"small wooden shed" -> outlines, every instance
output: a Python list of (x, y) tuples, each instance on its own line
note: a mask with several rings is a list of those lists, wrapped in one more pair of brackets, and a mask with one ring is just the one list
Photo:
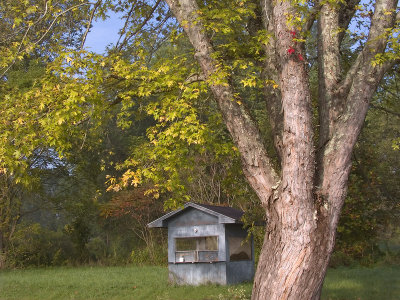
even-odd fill
[(243, 214), (241, 210), (228, 207), (208, 205), (189, 202), (182, 208), (169, 213), (148, 224), (149, 227), (168, 228), (168, 252), (169, 280), (174, 283), (196, 285), (210, 283), (214, 283), (223, 285), (252, 280), (254, 272), (254, 260), (253, 239), (246, 239), (247, 231), (240, 220)]

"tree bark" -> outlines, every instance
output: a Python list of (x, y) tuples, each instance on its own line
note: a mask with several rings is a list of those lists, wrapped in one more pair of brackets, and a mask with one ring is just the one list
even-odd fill
[[(211, 80), (216, 76), (223, 61), (216, 61), (212, 44), (198, 15), (199, 8), (195, 0), (166, 0), (172, 11), (181, 24), (195, 50), (197, 60), (220, 108), (226, 125), (241, 155), (244, 174), (259, 197), (265, 209), (267, 220), (266, 232), (254, 282), (252, 299), (319, 299), (329, 259), (334, 247), (336, 229), (346, 192), (351, 163), (351, 155), (366, 114), (369, 102), (385, 72), (385, 67), (372, 64), (375, 54), (385, 52), (387, 39), (384, 35), (385, 29), (395, 25), (397, 0), (377, 0), (367, 42), (352, 68), (343, 76), (340, 64), (340, 44), (343, 38), (340, 32), (340, 26), (347, 28), (355, 11), (356, 0), (343, 4), (326, 2), (320, 4), (318, 39), (319, 91), (318, 99), (319, 111), (319, 131), (313, 127), (312, 104), (303, 44), (295, 41), (301, 34), (297, 26), (291, 24), (287, 19), (297, 14), (296, 8), (291, 1), (260, 1), (265, 29), (275, 37), (265, 47), (267, 53), (264, 74), (279, 84), (279, 92), (266, 88), (265, 93), (268, 112), (275, 138), (275, 145), (280, 158), (281, 170), (276, 171), (264, 146), (256, 124), (250, 117), (245, 107), (236, 99), (233, 86), (226, 80), (221, 84)], [(314, 148), (314, 139), (318, 146)]]

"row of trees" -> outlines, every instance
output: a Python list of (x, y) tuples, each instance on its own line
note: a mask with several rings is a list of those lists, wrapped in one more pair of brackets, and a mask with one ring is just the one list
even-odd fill
[[(165, 209), (174, 209), (187, 200), (234, 205), (247, 211), (246, 220), (250, 225), (259, 218), (267, 220), (253, 291), (253, 299), (310, 299), (319, 297), (329, 259), (334, 248), (337, 230), (341, 252), (364, 256), (379, 234), (389, 234), (398, 222), (398, 116), (398, 43), (399, 17), (397, 0), (384, 0), (368, 3), (357, 1), (306, 2), (302, 1), (205, 1), (183, 0), (152, 1), (106, 0), (93, 3), (82, 0), (32, 1), (5, 1), (1, 3), (1, 24), (5, 29), (0, 36), (2, 79), (1, 85), (0, 156), (2, 185), (0, 230), (2, 256), (18, 253), (12, 240), (30, 232), (41, 232), (37, 227), (23, 228), (24, 219), (32, 224), (37, 220), (55, 232), (61, 227), (73, 246), (77, 260), (88, 260), (88, 247), (97, 241), (109, 246), (108, 226), (129, 228), (138, 241), (147, 247), (150, 256), (155, 260), (154, 237), (143, 225)], [(106, 16), (107, 11), (119, 12), (126, 21), (118, 42), (101, 55), (87, 51), (84, 46), (92, 21)], [(351, 170), (349, 191), (341, 225), (339, 219), (345, 199)], [(366, 126), (358, 143), (357, 139), (367, 115)], [(51, 216), (53, 227), (42, 220)], [(95, 231), (88, 224), (96, 224)]]

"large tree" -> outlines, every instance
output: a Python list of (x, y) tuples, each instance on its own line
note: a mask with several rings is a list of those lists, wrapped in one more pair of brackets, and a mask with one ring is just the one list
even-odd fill
[[(311, 8), (307, 5), (301, 7), (308, 12), (306, 20), (301, 20), (299, 3), (295, 1), (261, 1), (262, 15), (265, 30), (270, 36), (265, 46), (266, 58), (263, 72), (280, 87), (275, 90), (266, 86), (265, 100), (274, 132), (274, 140), (280, 163), (279, 170), (274, 166), (257, 127), (245, 108), (237, 98), (234, 86), (230, 82), (216, 83), (209, 79), (219, 72), (225, 61), (216, 58), (212, 41), (199, 14), (199, 6), (195, 0), (165, 0), (184, 29), (195, 50), (195, 56), (218, 104), (226, 125), (241, 155), (244, 174), (262, 202), (267, 218), (266, 234), (255, 277), (252, 299), (319, 299), (328, 262), (334, 246), (337, 226), (342, 206), (345, 198), (353, 148), (363, 124), (370, 101), (379, 83), (393, 61), (376, 63), (377, 55), (383, 55), (388, 48), (388, 40), (396, 22), (397, 0), (378, 0), (368, 12), (371, 17), (370, 25), (364, 28), (367, 37), (358, 56), (349, 69), (344, 70), (340, 62), (340, 51), (344, 36), (342, 32), (348, 28), (359, 1), (332, 1), (320, 2)], [(318, 105), (319, 119), (318, 124), (313, 124), (313, 112), (304, 44), (297, 41), (305, 37), (305, 32), (316, 21), (318, 28)]]

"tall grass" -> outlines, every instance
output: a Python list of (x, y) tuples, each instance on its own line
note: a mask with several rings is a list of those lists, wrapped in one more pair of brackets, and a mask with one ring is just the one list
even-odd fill
[[(179, 300), (190, 299), (216, 299), (220, 300), (229, 299), (249, 299), (251, 292), (251, 283), (232, 286), (223, 286), (211, 285), (195, 287), (189, 286), (177, 286), (168, 284), (168, 268), (144, 266), (145, 267), (100, 267), (58, 268), (0, 271), (0, 299), (115, 299), (175, 299)], [(374, 299), (399, 299), (400, 291), (400, 268), (389, 267), (369, 268), (342, 268), (329, 270), (323, 290), (323, 299), (360, 299), (365, 300)]]

